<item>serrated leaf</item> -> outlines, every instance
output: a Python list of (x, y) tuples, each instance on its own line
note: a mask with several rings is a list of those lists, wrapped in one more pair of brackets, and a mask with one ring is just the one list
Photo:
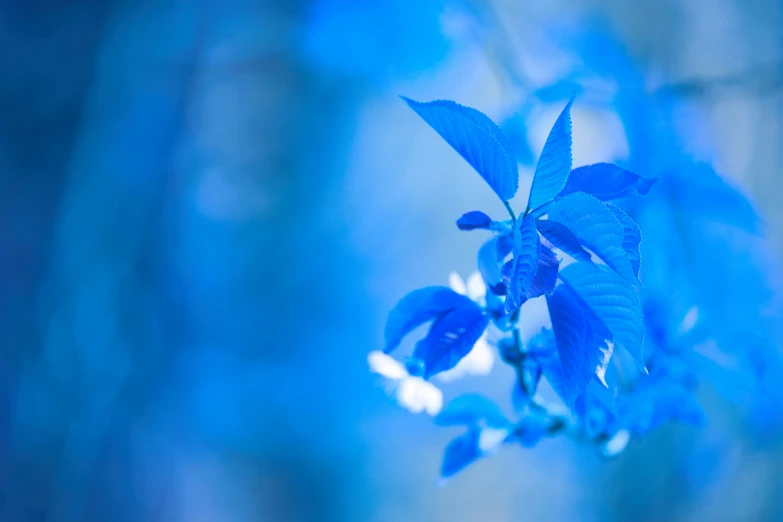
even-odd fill
[(388, 316), (384, 330), (385, 344), (384, 352), (389, 353), (395, 349), (406, 335), (422, 324), (435, 319), (460, 306), (473, 305), (472, 301), (467, 297), (459, 294), (447, 287), (441, 286), (432, 286), (410, 292), (397, 303)]
[(550, 242), (554, 246), (575, 259), (579, 261), (591, 262), (591, 255), (582, 246), (576, 236), (566, 226), (551, 219), (544, 220), (539, 218), (536, 222), (537, 228), (541, 235)]
[(510, 313), (521, 305), (529, 298), (528, 291), (538, 268), (539, 257), (541, 248), (540, 238), (536, 229), (534, 218), (529, 216), (520, 220), (515, 227), (513, 238), (513, 251), (514, 255), (507, 285), (505, 311)]
[(435, 419), (435, 423), (442, 426), (465, 425), (463, 426), (477, 425), (483, 423), (490, 427), (499, 428), (506, 427), (509, 423), (499, 406), (493, 401), (479, 394), (466, 394), (458, 397), (449, 402), (447, 405)]
[(611, 211), (621, 225), (623, 229), (624, 236), (622, 246), (628, 256), (634, 276), (638, 279), (640, 267), (640, 254), (641, 232), (636, 222), (621, 209), (611, 204), (606, 204), (607, 208)]
[(502, 201), (509, 201), (515, 194), (518, 187), (518, 172), (513, 147), (508, 139), (498, 126), (489, 118), (478, 110), (463, 106), (452, 101), (440, 100), (424, 103), (401, 96), (402, 99), (481, 175)]
[(478, 229), (489, 229), (492, 223), (492, 219), (485, 213), (478, 211), (471, 211), (462, 215), (457, 221), (457, 225), (460, 230), (467, 231)]
[(454, 475), (482, 456), (479, 446), (480, 429), (476, 428), (472, 428), (462, 435), (452, 440), (447, 446), (444, 453), (444, 457), (441, 468), (441, 475), (444, 479)]
[(565, 186), (557, 197), (564, 197), (570, 194), (581, 192), (589, 194), (602, 201), (606, 201), (629, 196), (635, 192), (641, 195), (646, 195), (658, 179), (645, 178), (613, 164), (607, 163), (598, 163), (592, 165), (582, 166), (571, 171)]
[(470, 302), (452, 310), (437, 318), (432, 324), (426, 337), (418, 342), (412, 355), (424, 363), (424, 370), (423, 377), (427, 379), (440, 372), (451, 369), (464, 357), (469, 353), (488, 325), (489, 318), (477, 304)]
[(585, 307), (583, 302), (568, 285), (560, 285), (551, 296), (547, 297), (547, 301), (562, 372), (563, 384), (567, 402), (573, 408), (576, 398), (582, 395), (593, 377), (602, 358), (602, 349), (606, 347), (605, 340), (608, 335), (606, 329), (590, 310)]
[(531, 283), (528, 293), (528, 298), (533, 298), (545, 295), (551, 295), (555, 288), (557, 281), (558, 273), (560, 262), (552, 250), (544, 245), (541, 245), (539, 256), (537, 271)]
[(631, 260), (623, 247), (625, 235), (622, 225), (605, 204), (592, 196), (584, 193), (574, 193), (554, 203), (549, 209), (549, 218), (566, 226), (577, 238), (582, 245), (588, 248), (597, 256), (618, 273), (629, 280), (636, 281), (631, 264)]
[(537, 165), (532, 184), (528, 204), (528, 210), (533, 210), (553, 200), (565, 186), (572, 166), (572, 158), (571, 151), (572, 143), (570, 109), (574, 100), (573, 96), (557, 119), (550, 131)]
[(486, 242), (480, 248), (478, 254), (478, 268), (490, 292), (496, 295), (505, 295), (505, 287), (502, 282), (501, 268), (505, 257), (512, 251), (513, 243), (511, 236), (499, 236)]
[(606, 267), (594, 264), (574, 263), (560, 271), (560, 277), (595, 315), (612, 335), (615, 347), (619, 345), (635, 359), (640, 369), (645, 369), (642, 349), (644, 341), (644, 324), (642, 310), (636, 289)]

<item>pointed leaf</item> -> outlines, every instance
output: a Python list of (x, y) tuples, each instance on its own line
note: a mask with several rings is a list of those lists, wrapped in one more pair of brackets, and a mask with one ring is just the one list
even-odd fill
[(551, 219), (544, 220), (539, 218), (536, 222), (538, 231), (554, 246), (578, 261), (591, 262), (591, 255), (582, 246), (576, 236), (566, 226)]
[(484, 396), (476, 394), (466, 394), (458, 397), (449, 402), (448, 404), (435, 419), (436, 424), (443, 426), (462, 425), (477, 425), (482, 422), (491, 427), (500, 428), (507, 426), (509, 423), (499, 406), (494, 402)]
[(434, 321), (426, 337), (418, 342), (414, 349), (413, 356), (424, 362), (423, 378), (427, 379), (440, 372), (451, 369), (464, 357), (469, 353), (486, 328), (489, 320), (480, 307), (471, 301), (467, 304), (454, 309), (443, 315)]
[(511, 236), (499, 236), (488, 241), (479, 249), (478, 258), (478, 268), (489, 290), (496, 295), (505, 295), (505, 287), (502, 282), (501, 269), (505, 257), (512, 251), (513, 245), (513, 241)]
[(540, 239), (537, 232), (534, 218), (529, 216), (519, 221), (515, 227), (513, 239), (513, 246), (514, 256), (509, 277), (505, 307), (506, 313), (510, 313), (521, 305), (529, 298), (528, 291), (538, 268), (539, 257), (541, 246)]
[(573, 263), (560, 271), (560, 278), (570, 287), (579, 298), (598, 318), (612, 335), (615, 346), (620, 346), (632, 355), (641, 369), (645, 368), (642, 349), (644, 340), (644, 324), (641, 306), (635, 288), (604, 266), (581, 263)]
[(573, 408), (576, 399), (584, 392), (596, 371), (601, 360), (607, 334), (606, 329), (594, 315), (587, 310), (579, 298), (568, 285), (560, 285), (551, 296), (547, 297), (547, 302), (561, 365), (563, 384), (568, 404)]
[(551, 295), (555, 288), (557, 281), (558, 273), (560, 262), (552, 250), (547, 247), (542, 245), (540, 251), (538, 265), (536, 273), (531, 283), (528, 293), (528, 298), (533, 298), (545, 295)]
[(606, 201), (629, 196), (634, 192), (642, 195), (646, 195), (658, 179), (647, 179), (611, 163), (598, 163), (577, 168), (571, 171), (565, 186), (557, 197), (564, 197), (572, 193), (583, 192), (589, 194), (602, 201)]
[(640, 266), (640, 254), (641, 232), (635, 221), (621, 209), (611, 204), (606, 204), (607, 208), (613, 213), (623, 228), (624, 236), (622, 245), (629, 258), (632, 270), (634, 275), (638, 281)]
[(485, 213), (478, 211), (471, 211), (462, 215), (457, 221), (457, 225), (460, 230), (467, 231), (478, 229), (489, 229), (492, 223), (492, 219)]
[(458, 307), (473, 304), (470, 299), (455, 292), (449, 288), (441, 286), (434, 286), (420, 289), (409, 293), (398, 302), (388, 316), (384, 331), (385, 345), (384, 352), (389, 353), (395, 349), (406, 335), (419, 326), (427, 322), (435, 319)]
[(552, 205), (549, 212), (549, 218), (562, 224), (572, 231), (582, 245), (588, 248), (618, 273), (629, 280), (636, 281), (629, 257), (623, 247), (625, 236), (623, 228), (618, 220), (605, 204), (590, 195), (583, 193), (576, 193), (563, 198)]
[(528, 210), (535, 209), (553, 200), (565, 186), (572, 166), (572, 158), (571, 151), (572, 143), (570, 109), (574, 100), (573, 96), (561, 113), (550, 131), (537, 165), (530, 193), (528, 204)]
[(401, 96), (401, 98), (477, 171), (503, 201), (509, 201), (515, 194), (518, 187), (518, 171), (512, 145), (506, 136), (492, 120), (478, 110), (463, 106), (451, 101), (440, 100), (423, 103)]

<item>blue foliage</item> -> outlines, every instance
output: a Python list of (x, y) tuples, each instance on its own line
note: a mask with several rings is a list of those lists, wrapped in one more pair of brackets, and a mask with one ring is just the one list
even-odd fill
[(482, 456), (479, 447), (480, 430), (476, 428), (472, 428), (460, 436), (452, 440), (447, 446), (445, 450), (444, 457), (441, 469), (441, 477), (448, 478), (460, 471)]
[(505, 309), (506, 313), (513, 312), (527, 300), (529, 290), (538, 269), (541, 246), (540, 239), (536, 229), (534, 217), (528, 216), (521, 220), (514, 230), (513, 239), (513, 252), (514, 256), (507, 274)]
[(642, 349), (644, 341), (644, 326), (642, 309), (638, 295), (634, 287), (630, 285), (604, 266), (592, 264), (575, 263), (563, 269), (560, 273), (560, 278), (571, 288), (582, 303), (593, 312), (611, 334), (615, 345), (623, 348), (634, 358), (641, 369), (645, 368)]
[(542, 245), (540, 249), (537, 269), (528, 289), (528, 298), (533, 298), (553, 294), (558, 276), (560, 261), (549, 247)]
[(490, 240), (485, 243), (480, 247), (478, 255), (478, 268), (489, 290), (493, 294), (502, 296), (506, 294), (505, 286), (502, 281), (501, 267), (503, 266), (505, 258), (511, 253), (513, 246), (513, 241), (509, 235), (496, 237)]
[(589, 194), (602, 201), (608, 201), (629, 196), (635, 192), (641, 195), (647, 195), (657, 180), (644, 178), (613, 164), (605, 163), (599, 163), (577, 168), (571, 171), (565, 186), (557, 196), (561, 197), (580, 192)]
[(478, 211), (471, 211), (462, 215), (457, 221), (457, 225), (460, 230), (467, 231), (478, 229), (489, 229), (492, 223), (492, 219), (485, 213)]
[(621, 225), (623, 230), (623, 238), (622, 247), (628, 256), (633, 274), (638, 280), (641, 260), (640, 250), (641, 238), (641, 232), (636, 222), (621, 209), (611, 204), (605, 204)]
[[(427, 378), (456, 366), (466, 356), (492, 320), (501, 337), (495, 341), (502, 360), (515, 372), (512, 400), (517, 420), (509, 420), (497, 404), (478, 394), (463, 395), (450, 402), (434, 421), (441, 426), (465, 426), (467, 431), (447, 445), (441, 473), (444, 479), (509, 442), (532, 448), (545, 437), (577, 431), (607, 457), (621, 454), (631, 438), (643, 436), (663, 422), (678, 421), (699, 426), (705, 416), (694, 394), (705, 358), (694, 354), (691, 347), (712, 339), (744, 362), (745, 374), (729, 373), (716, 381), (763, 381), (767, 391), (783, 371), (778, 352), (767, 341), (769, 326), (760, 317), (759, 304), (770, 297), (764, 276), (729, 243), (732, 233), (758, 233), (758, 217), (749, 201), (707, 167), (678, 160), (689, 175), (674, 170), (653, 180), (612, 164), (598, 163), (571, 170), (571, 97), (550, 132), (536, 168), (526, 210), (517, 217), (508, 201), (518, 187), (510, 140), (482, 113), (450, 102), (406, 102), (477, 170), (507, 206), (511, 220), (500, 223), (481, 211), (468, 212), (457, 221), (461, 230), (487, 230), (494, 235), (478, 249), (478, 269), (488, 289), (480, 305), (438, 286), (410, 293), (395, 307), (386, 326), (387, 351), (416, 326), (432, 320), (430, 331), (414, 348), (415, 373)], [(523, 345), (519, 327), (520, 307), (528, 300), (545, 296), (551, 324)], [(569, 409), (567, 414), (543, 402), (537, 391), (544, 378)], [(572, 85), (571, 80), (536, 95), (548, 99)], [(701, 252), (707, 253), (698, 268), (679, 274)], [(675, 293), (671, 277), (690, 290)], [(638, 199), (649, 194), (654, 212)], [(561, 268), (562, 253), (576, 261)], [(623, 207), (608, 202), (628, 197)], [(677, 245), (679, 235), (690, 244)], [(642, 245), (642, 230), (650, 233)]]
[(589, 249), (619, 274), (628, 279), (635, 281), (636, 277), (633, 271), (630, 258), (624, 247), (625, 235), (623, 227), (610, 209), (602, 202), (590, 195), (583, 193), (575, 193), (557, 201), (549, 208), (549, 218), (570, 230), (583, 246)]
[(540, 219), (537, 222), (537, 228), (541, 235), (545, 238), (557, 248), (577, 260), (591, 262), (591, 255), (584, 248), (572, 231), (566, 226), (551, 219), (546, 220)]
[(460, 105), (452, 101), (439, 100), (423, 104), (402, 96), (402, 99), (420, 116), (482, 176), (502, 201), (509, 201), (515, 194), (518, 187), (518, 173), (513, 147), (501, 129), (485, 115), (477, 110)]
[(480, 307), (470, 300), (463, 305), (453, 309), (437, 318), (432, 324), (426, 337), (419, 341), (414, 348), (413, 356), (424, 364), (423, 377), (427, 379), (436, 374), (453, 368), (460, 360), (468, 354), (483, 333), (487, 326), (489, 318)]
[(498, 405), (489, 399), (481, 395), (475, 394), (466, 394), (453, 399), (435, 419), (436, 424), (447, 426), (457, 425), (466, 426), (484, 424), (490, 427), (497, 428), (502, 428), (508, 426), (509, 422)]
[(388, 316), (384, 332), (386, 342), (384, 350), (387, 354), (394, 350), (405, 336), (420, 325), (440, 317), (459, 307), (469, 307), (473, 305), (472, 301), (468, 298), (455, 292), (447, 287), (435, 286), (412, 291), (397, 303)]
[(548, 136), (536, 168), (527, 206), (528, 210), (534, 210), (553, 200), (565, 186), (572, 166), (572, 157), (571, 153), (572, 143), (570, 109), (574, 100), (573, 96), (557, 119)]
[(582, 394), (595, 374), (606, 348), (606, 342), (610, 334), (604, 324), (568, 284), (563, 284), (547, 299), (562, 372), (563, 389), (568, 404), (573, 407), (576, 398)]

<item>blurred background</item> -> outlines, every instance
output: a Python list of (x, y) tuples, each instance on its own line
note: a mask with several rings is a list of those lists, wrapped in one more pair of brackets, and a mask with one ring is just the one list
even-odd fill
[[(450, 270), (467, 277), (475, 268), (475, 253), (484, 236), (459, 232), (453, 223), (463, 212), (478, 208), (501, 220), (505, 209), (478, 175), (398, 98), (399, 93), (418, 100), (451, 99), (479, 109), (503, 126), (519, 150), (521, 195), (513, 203), (523, 208), (535, 161), (551, 125), (574, 89), (574, 166), (603, 161), (619, 162), (646, 176), (655, 177), (684, 156), (707, 162), (751, 197), (762, 216), (769, 259), (783, 249), (783, 129), (783, 3), (771, 0), (590, 0), (444, 0), (78, 1), (39, 1), (0, 4), (0, 469), (0, 521), (169, 521), (654, 521), (783, 520), (783, 448), (777, 432), (754, 423), (747, 411), (708, 388), (700, 392), (709, 420), (702, 430), (668, 423), (608, 463), (577, 442), (557, 438), (528, 451), (513, 446), (464, 470), (444, 486), (437, 485), (442, 449), (456, 433), (399, 408), (367, 366), (366, 354), (381, 347), (384, 318), (397, 299), (414, 288), (446, 283)], [(442, 385), (446, 396), (478, 388), (510, 410), (511, 370), (497, 365), (492, 374)], [(533, 334), (544, 320), (534, 315), (524, 326)]]

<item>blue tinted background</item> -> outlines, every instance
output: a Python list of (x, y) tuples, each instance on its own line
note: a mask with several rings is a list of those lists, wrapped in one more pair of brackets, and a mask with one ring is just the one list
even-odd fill
[[(450, 270), (470, 274), (482, 236), (457, 232), (454, 219), (474, 207), (500, 217), (505, 209), (468, 165), (396, 97), (453, 99), (480, 109), (502, 124), (519, 148), (521, 195), (531, 183), (531, 166), (563, 101), (578, 87), (574, 119), (574, 165), (616, 160), (652, 177), (680, 154), (708, 161), (752, 196), (765, 218), (770, 253), (783, 247), (781, 124), (782, 5), (768, 0), (724, 0), (713, 2), (542, 1), (391, 1), (153, 2), (147, 1), (6, 2), (0, 6), (0, 386), (0, 519), (11, 521), (466, 521), (779, 520), (783, 515), (783, 456), (774, 431), (749, 425), (747, 413), (708, 388), (701, 393), (710, 421), (703, 430), (670, 424), (631, 446), (620, 459), (604, 463), (589, 449), (567, 440), (547, 441), (534, 450), (508, 449), (467, 469), (445, 486), (436, 486), (442, 450), (454, 433), (399, 409), (366, 367), (366, 353), (380, 347), (384, 314), (409, 289), (445, 282)], [(481, 389), (510, 411), (511, 370), (499, 367), (488, 377), (473, 377), (444, 387), (447, 398), (469, 389)], [(524, 325), (530, 335), (547, 320), (534, 310)]]

